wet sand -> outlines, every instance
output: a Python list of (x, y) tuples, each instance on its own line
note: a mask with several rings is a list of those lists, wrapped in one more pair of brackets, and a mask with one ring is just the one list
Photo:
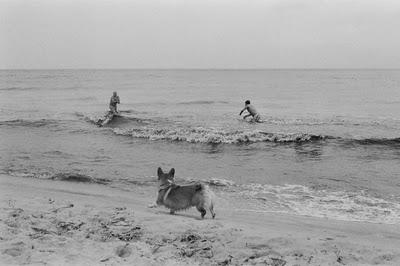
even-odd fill
[(400, 265), (400, 225), (392, 225), (341, 221), (272, 213), (261, 213), (231, 210), (223, 200), (217, 200), (217, 218), (213, 221), (208, 214), (203, 221), (195, 208), (172, 216), (163, 208), (148, 208), (155, 200), (156, 187), (138, 187), (133, 191), (126, 191), (102, 185), (22, 178), (0, 175), (1, 212), (0, 219), (0, 265), (20, 265), (24, 264), (37, 265)]

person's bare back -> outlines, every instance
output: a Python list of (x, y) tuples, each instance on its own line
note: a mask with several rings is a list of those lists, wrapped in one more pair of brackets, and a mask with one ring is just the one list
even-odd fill
[(254, 117), (253, 118), (253, 121), (258, 122), (260, 121), (260, 116), (257, 111), (253, 105), (251, 105), (249, 100), (246, 100), (245, 102), (245, 106), (241, 111), (239, 114), (240, 115), (246, 110), (247, 110), (249, 114), (246, 115), (242, 118), (245, 119), (250, 116)]
[(253, 117), (258, 114), (258, 113), (254, 106), (250, 104), (247, 105), (247, 110)]

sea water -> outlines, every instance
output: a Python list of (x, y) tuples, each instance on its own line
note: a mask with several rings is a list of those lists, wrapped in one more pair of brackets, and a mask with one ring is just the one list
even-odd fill
[[(156, 186), (156, 172), (159, 165), (165, 170), (175, 167), (178, 181), (202, 180), (211, 184), (222, 200), (235, 201), (235, 207), (255, 211), (282, 212), (334, 219), (386, 223), (400, 223), (400, 70), (1, 70), (0, 75), (0, 173), (23, 177), (95, 182), (126, 189), (132, 186)], [(98, 127), (95, 122), (106, 114), (112, 91), (117, 91), (121, 100), (120, 115), (103, 127)], [(250, 100), (261, 115), (263, 123), (250, 123), (238, 115), (246, 100)]]

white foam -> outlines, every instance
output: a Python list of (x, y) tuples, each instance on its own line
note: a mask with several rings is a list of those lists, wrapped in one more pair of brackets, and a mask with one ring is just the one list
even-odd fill
[(243, 190), (241, 194), (253, 200), (263, 200), (259, 201), (260, 207), (271, 211), (293, 213), (300, 215), (350, 221), (364, 221), (378, 223), (396, 224), (400, 222), (400, 202), (374, 197), (363, 192), (347, 192), (343, 191), (313, 190), (305, 186), (297, 185), (291, 185), (277, 186), (269, 185), (251, 184), (242, 186)]
[(232, 186), (236, 184), (233, 181), (225, 179), (219, 178), (212, 178), (208, 180), (203, 181), (211, 185), (218, 186)]
[(220, 143), (229, 144), (263, 142), (303, 142), (315, 140), (320, 140), (325, 138), (324, 136), (301, 133), (286, 134), (282, 133), (269, 133), (256, 130), (250, 131), (227, 131), (211, 128), (204, 128), (200, 127), (194, 128), (164, 128), (142, 127), (141, 128), (123, 129), (117, 128), (112, 130), (116, 134), (130, 136), (137, 138), (145, 138), (151, 140), (160, 140), (183, 141), (191, 143), (203, 143), (218, 144)]

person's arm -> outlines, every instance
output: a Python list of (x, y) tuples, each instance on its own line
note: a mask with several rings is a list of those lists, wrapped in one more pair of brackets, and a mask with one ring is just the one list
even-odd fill
[(120, 99), (118, 95), (117, 98), (117, 103), (120, 104)]
[(248, 107), (244, 107), (240, 112), (239, 115), (241, 115), (247, 108)]

